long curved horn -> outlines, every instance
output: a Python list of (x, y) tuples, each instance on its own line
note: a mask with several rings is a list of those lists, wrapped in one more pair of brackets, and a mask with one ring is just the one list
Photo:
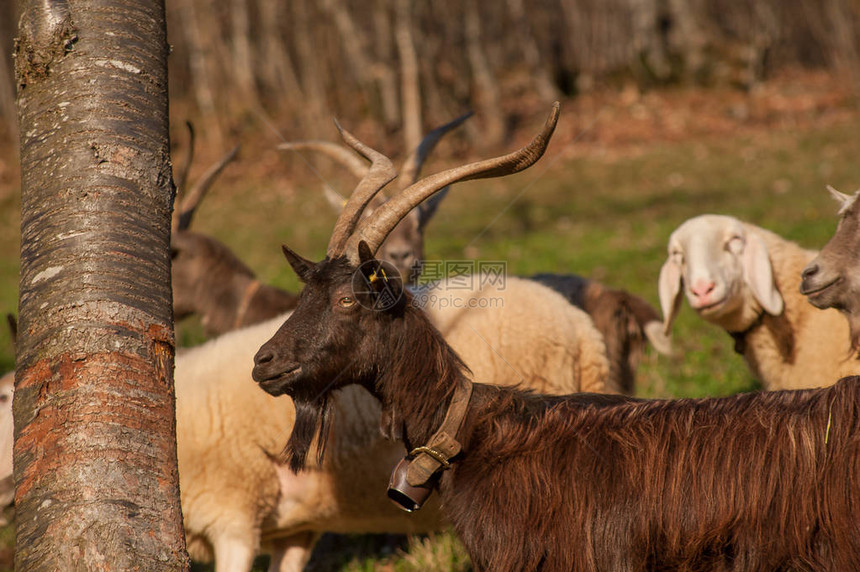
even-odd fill
[(358, 243), (363, 240), (368, 244), (372, 253), (376, 251), (395, 226), (417, 205), (446, 186), (461, 181), (498, 177), (519, 172), (534, 164), (544, 153), (557, 123), (561, 104), (555, 102), (542, 130), (528, 145), (510, 154), (477, 162), (447, 170), (427, 177), (411, 185), (385, 203), (370, 216), (361, 221), (356, 230), (348, 239), (344, 251), (350, 261), (356, 263), (358, 259)]
[(186, 230), (190, 225), (194, 213), (200, 202), (223, 169), (236, 157), (240, 149), (240, 145), (238, 144), (230, 151), (217, 163), (208, 169), (198, 182), (186, 193), (183, 193), (180, 209), (175, 209), (172, 224), (174, 230)]
[(389, 159), (384, 155), (362, 143), (346, 130), (336, 121), (336, 125), (345, 143), (371, 162), (371, 165), (352, 193), (336, 222), (327, 250), (327, 257), (333, 258), (343, 253), (345, 245), (356, 227), (366, 206), (381, 189), (396, 177), (397, 173)]
[(367, 172), (368, 168), (367, 164), (355, 155), (351, 149), (335, 143), (321, 140), (309, 140), (305, 141), (298, 141), (279, 144), (277, 148), (282, 150), (305, 151), (303, 150), (318, 152), (329, 157), (344, 166), (355, 176), (359, 179), (363, 178)]

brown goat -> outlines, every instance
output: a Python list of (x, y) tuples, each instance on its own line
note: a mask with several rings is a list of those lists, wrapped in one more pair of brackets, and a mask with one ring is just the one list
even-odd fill
[(606, 391), (633, 395), (635, 388), (635, 373), (648, 340), (657, 351), (665, 355), (671, 354), (671, 341), (663, 332), (664, 327), (658, 311), (643, 299), (626, 291), (608, 287), (598, 282), (577, 275), (539, 274), (529, 278), (562, 294), (571, 303), (587, 312), (605, 341), (610, 367), (610, 374), (606, 384)]
[(840, 310), (849, 320), (851, 346), (855, 352), (860, 350), (860, 263), (860, 206), (857, 199), (860, 195), (860, 190), (851, 196), (841, 193), (828, 185), (829, 192), (840, 204), (839, 214), (840, 219), (834, 235), (802, 272), (803, 279), (800, 288), (801, 293), (807, 296), (809, 302), (820, 309), (833, 308)]
[(827, 389), (748, 394), (718, 399), (645, 401), (621, 396), (582, 394), (556, 397), (471, 382), (465, 365), (413, 304), (410, 294), (373, 254), (388, 232), (417, 202), (453, 181), (503, 175), (529, 167), (542, 155), (557, 120), (557, 106), (541, 134), (519, 152), (444, 172), (412, 185), (356, 228), (355, 222), (372, 195), (393, 178), (391, 163), (344, 132), (345, 139), (374, 165), (358, 186), (334, 229), (325, 260), (314, 264), (284, 247), (286, 258), (305, 284), (299, 307), (255, 357), (254, 379), (271, 395), (291, 395), (296, 405), (296, 422), (286, 450), (292, 469), (301, 469), (316, 437), (324, 454), (331, 392), (351, 384), (360, 384), (381, 401), (384, 432), (403, 441), (409, 452), (405, 481), (416, 489), (438, 488), (444, 510), (479, 571), (800, 570), (860, 570), (860, 418), (857, 411), (859, 377), (846, 379)]

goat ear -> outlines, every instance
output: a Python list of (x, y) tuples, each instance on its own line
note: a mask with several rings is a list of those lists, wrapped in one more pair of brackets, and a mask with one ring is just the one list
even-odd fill
[(387, 309), (393, 306), (401, 299), (403, 292), (402, 280), (399, 272), (389, 263), (375, 259), (368, 244), (364, 241), (360, 241), (358, 246), (360, 263), (359, 270), (363, 282), (361, 290), (374, 297), (373, 306), (377, 309)]
[(424, 201), (417, 207), (418, 221), (418, 226), (419, 230), (423, 230), (426, 225), (435, 214), (442, 200), (447, 196), (450, 186), (447, 186), (442, 189)]
[(774, 282), (773, 271), (767, 248), (763, 240), (757, 236), (748, 233), (742, 259), (745, 281), (750, 288), (754, 296), (766, 312), (772, 315), (778, 315), (782, 313), (784, 306), (784, 301)]
[(281, 246), (286, 259), (300, 280), (305, 281), (314, 265), (312, 262), (302, 257), (284, 245)]
[(658, 291), (660, 303), (664, 318), (663, 332), (666, 336), (670, 335), (672, 324), (680, 309), (682, 298), (682, 292), (683, 278), (680, 266), (670, 257), (663, 265), (659, 274), (658, 287)]
[(378, 266), (374, 266), (373, 267), (373, 263), (380, 264), (374, 257), (374, 255), (366, 242), (362, 240), (359, 242), (358, 249), (360, 264), (363, 268), (366, 264), (368, 267), (372, 266), (371, 271), (375, 271)]

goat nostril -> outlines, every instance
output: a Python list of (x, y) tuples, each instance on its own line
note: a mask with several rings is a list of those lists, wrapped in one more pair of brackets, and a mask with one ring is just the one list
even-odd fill
[(255, 365), (263, 365), (269, 363), (274, 360), (274, 355), (272, 351), (266, 350), (267, 351), (261, 350), (254, 356), (254, 361)]
[(802, 278), (806, 279), (813, 276), (817, 273), (819, 269), (817, 265), (810, 265), (805, 268), (802, 272)]

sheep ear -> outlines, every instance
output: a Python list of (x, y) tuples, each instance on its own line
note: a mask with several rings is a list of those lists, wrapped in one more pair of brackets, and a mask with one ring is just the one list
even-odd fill
[(659, 275), (658, 286), (658, 291), (660, 303), (664, 318), (664, 322), (663, 331), (664, 335), (669, 336), (673, 322), (680, 309), (682, 298), (682, 287), (683, 281), (680, 266), (670, 258), (663, 264)]
[(312, 262), (302, 257), (284, 245), (281, 246), (286, 259), (301, 281), (305, 282), (314, 264)]
[(784, 305), (783, 299), (775, 284), (772, 267), (767, 248), (764, 242), (760, 237), (748, 234), (742, 260), (745, 281), (751, 289), (754, 296), (766, 312), (772, 315), (778, 315), (782, 313)]

